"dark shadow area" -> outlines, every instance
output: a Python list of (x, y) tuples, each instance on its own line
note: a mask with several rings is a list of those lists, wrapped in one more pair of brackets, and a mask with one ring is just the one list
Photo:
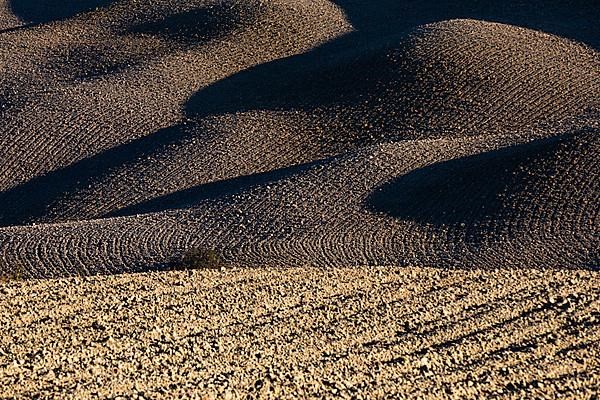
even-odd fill
[(48, 65), (52, 68), (56, 68), (58, 73), (65, 74), (70, 78), (76, 80), (82, 80), (91, 79), (103, 76), (120, 73), (134, 67), (140, 63), (139, 57), (133, 54), (118, 53), (101, 47), (87, 46), (78, 46), (68, 50), (68, 55), (63, 55), (61, 60), (58, 64), (58, 69), (55, 60)]
[[(424, 132), (429, 136), (444, 135), (428, 113), (424, 113), (416, 120), (414, 110), (424, 110), (429, 97), (422, 95), (428, 84), (418, 80), (418, 72), (421, 67), (421, 61), (407, 57), (401, 57), (401, 62), (391, 58), (390, 53), (402, 54), (406, 46), (411, 46), (406, 40), (407, 30), (375, 39), (359, 32), (354, 32), (302, 54), (252, 67), (206, 87), (190, 98), (186, 105), (187, 116), (199, 119), (211, 116), (260, 110), (277, 111), (302, 111), (318, 120), (321, 114), (322, 130), (336, 132), (323, 138), (324, 146), (348, 145), (352, 148), (382, 140), (413, 138)], [(452, 91), (437, 94), (438, 102), (457, 109)]]
[(67, 19), (80, 13), (93, 10), (101, 7), (105, 7), (115, 2), (115, 0), (9, 0), (10, 7), (16, 16), (23, 20), (36, 24), (45, 23), (54, 21)]
[(301, 109), (308, 111), (320, 107), (338, 104), (355, 105), (382, 93), (378, 93), (378, 84), (406, 78), (405, 84), (413, 83), (415, 65), (406, 65), (400, 72), (397, 65), (387, 57), (386, 51), (392, 46), (402, 45), (403, 33), (394, 35), (377, 41), (369, 42), (365, 36), (355, 32), (303, 54), (259, 65), (240, 72), (205, 88), (191, 97), (186, 106), (187, 115), (198, 117), (217, 114), (249, 111), (259, 109), (278, 110)]
[(32, 179), (25, 183), (0, 193), (0, 202), (3, 206), (0, 210), (0, 226), (20, 225), (42, 219), (53, 204), (65, 197), (87, 188), (114, 169), (136, 161), (156, 152), (161, 148), (177, 143), (189, 135), (183, 126), (175, 126), (154, 132), (155, 133), (105, 151), (95, 156), (76, 162), (69, 166)]
[(403, 1), (391, 0), (365, 1), (361, 0), (332, 0), (346, 12), (350, 20), (360, 32), (386, 33), (413, 28), (419, 25), (439, 21), (458, 18), (478, 19), (509, 24), (542, 31), (586, 43), (596, 48), (600, 48), (600, 2), (585, 0), (523, 0), (507, 2), (501, 2), (493, 0), (447, 0), (431, 1), (407, 0)]
[(143, 34), (158, 36), (189, 46), (197, 45), (199, 41), (208, 41), (222, 38), (233, 32), (239, 26), (253, 23), (259, 14), (258, 10), (247, 7), (242, 7), (241, 3), (235, 2), (221, 2), (214, 5), (195, 9), (190, 11), (170, 15), (162, 19), (138, 24), (129, 29), (126, 33)]
[(528, 178), (524, 170), (530, 164), (550, 155), (559, 145), (565, 136), (545, 139), (467, 157), (459, 158), (418, 169), (397, 178), (375, 190), (366, 200), (365, 206), (368, 210), (389, 215), (404, 220), (414, 221), (422, 224), (445, 225), (466, 225), (471, 229), (476, 229), (476, 225), (485, 225), (486, 220), (495, 219), (501, 216), (505, 207), (513, 194), (519, 194), (527, 183)]
[(268, 184), (272, 184), (278, 181), (303, 172), (315, 166), (322, 164), (323, 160), (297, 165), (270, 171), (204, 184), (157, 198), (119, 210), (106, 216), (107, 217), (125, 216), (139, 214), (163, 211), (165, 210), (186, 208), (194, 205), (206, 200), (221, 198), (238, 194), (257, 186)]

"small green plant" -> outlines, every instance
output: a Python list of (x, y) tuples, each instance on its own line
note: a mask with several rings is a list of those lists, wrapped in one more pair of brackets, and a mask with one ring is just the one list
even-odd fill
[(83, 267), (83, 265), (79, 265), (77, 264), (73, 266), (73, 271), (77, 277), (83, 277), (90, 276), (90, 272)]
[(177, 269), (183, 270), (196, 269), (220, 269), (226, 266), (226, 263), (221, 254), (217, 251), (212, 249), (196, 248), (192, 248), (185, 253), (180, 264)]
[(20, 281), (24, 279), (25, 271), (24, 266), (20, 264), (16, 264), (11, 268), (5, 268), (9, 270), (8, 271), (0, 273), (0, 283), (7, 283), (15, 281)]

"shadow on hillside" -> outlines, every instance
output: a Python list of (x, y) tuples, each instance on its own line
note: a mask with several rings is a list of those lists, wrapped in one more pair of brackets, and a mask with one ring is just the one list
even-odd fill
[(162, 19), (140, 23), (129, 28), (126, 33), (154, 35), (162, 37), (190, 47), (202, 42), (224, 38), (241, 25), (254, 23), (258, 16), (258, 10), (251, 10), (246, 7), (242, 7), (241, 3), (221, 2), (212, 7), (201, 7), (187, 11), (166, 16)]
[(106, 215), (106, 217), (114, 217), (156, 212), (167, 210), (186, 208), (194, 206), (205, 200), (213, 200), (230, 196), (241, 193), (254, 187), (267, 184), (273, 184), (281, 180), (303, 172), (315, 166), (322, 164), (324, 160), (318, 160), (309, 163), (301, 164), (265, 172), (218, 181), (196, 186), (153, 199), (145, 202), (127, 207)]
[[(328, 52), (359, 47), (379, 46), (386, 37), (397, 36), (422, 24), (457, 18), (469, 18), (500, 22), (535, 29), (580, 41), (596, 48), (600, 47), (600, 3), (581, 0), (574, 0), (567, 3), (559, 0), (537, 0), (507, 3), (489, 0), (437, 1), (409, 1), (383, 0), (366, 2), (359, 0), (332, 0), (344, 10), (357, 31), (351, 38), (343, 38), (325, 45), (323, 51), (315, 52), (316, 59), (306, 58), (303, 64), (316, 65), (326, 57)], [(148, 21), (131, 26), (123, 33), (139, 33), (162, 36), (184, 46), (191, 47), (202, 41), (218, 39), (226, 35), (238, 25), (255, 21), (258, 10), (253, 11), (241, 3), (229, 0), (215, 3), (214, 7), (201, 7), (185, 12), (168, 15), (161, 19)], [(11, 9), (21, 19), (35, 24), (67, 19), (80, 13), (111, 5), (116, 0), (80, 0), (76, 1), (40, 0), (9, 0)], [(111, 72), (113, 68), (97, 67), (92, 64), (92, 71), (84, 71), (75, 77), (95, 76)], [(124, 65), (136, 65), (138, 61), (132, 53), (132, 58), (121, 60), (117, 67)]]
[[(320, 107), (336, 104), (355, 105), (366, 99), (377, 95), (377, 83), (398, 79), (397, 65), (386, 57), (386, 49), (402, 45), (406, 32), (398, 33), (375, 40), (358, 32), (353, 32), (303, 54), (266, 63), (245, 70), (223, 80), (218, 81), (198, 92), (190, 98), (186, 106), (187, 115), (199, 118), (217, 114), (241, 112), (260, 109), (277, 110), (303, 109), (307, 111)], [(414, 77), (407, 72), (406, 77)]]
[[(262, 109), (275, 110), (301, 110), (310, 111), (331, 104), (351, 106), (368, 102), (373, 107), (386, 95), (377, 84), (381, 82), (394, 82), (396, 93), (404, 95), (394, 103), (399, 106), (394, 115), (381, 119), (379, 130), (388, 131), (402, 127), (403, 112), (417, 107), (409, 102), (417, 97), (408, 95), (415, 78), (414, 73), (418, 66), (404, 58), (401, 65), (394, 64), (386, 55), (386, 49), (401, 46), (408, 33), (421, 25), (433, 22), (459, 18), (467, 18), (498, 22), (534, 29), (581, 41), (593, 46), (600, 44), (600, 5), (578, 0), (566, 5), (558, 0), (509, 3), (481, 0), (466, 0), (458, 2), (446, 0), (436, 2), (383, 0), (370, 2), (355, 0), (334, 0), (343, 9), (357, 30), (303, 54), (259, 65), (212, 84), (192, 96), (187, 105), (188, 115), (197, 117)], [(424, 120), (424, 129), (431, 129)]]
[[(408, 29), (426, 23), (455, 18), (465, 18), (482, 19), (516, 25), (547, 32), (584, 42), (598, 48), (600, 44), (600, 2), (585, 0), (540, 0), (505, 2), (500, 2), (493, 0), (463, 0), (459, 1), (447, 0), (433, 1), (407, 0), (403, 1), (393, 0), (366, 1), (361, 0), (331, 0), (344, 10), (355, 27), (362, 31), (373, 31), (388, 32)], [(70, 18), (80, 13), (113, 4), (116, 0), (9, 0), (10, 7), (19, 18), (34, 23), (43, 23)], [(178, 24), (183, 22), (187, 30), (195, 32), (193, 15), (172, 17), (172, 22)], [(149, 29), (155, 28), (180, 35), (171, 26), (162, 24)], [(232, 8), (237, 4), (231, 0), (218, 3)], [(209, 17), (208, 22), (221, 23), (222, 19), (213, 20)], [(212, 32), (213, 27), (205, 27), (208, 33)]]
[(367, 1), (359, 0), (331, 0), (344, 10), (355, 27), (362, 31), (386, 33), (413, 28), (423, 24), (457, 18), (478, 19), (509, 24), (542, 31), (586, 43), (596, 48), (600, 48), (600, 2), (585, 0), (535, 0), (504, 2), (492, 0), (441, 0), (437, 1), (407, 0), (402, 1), (392, 0)]
[(531, 164), (547, 158), (567, 136), (559, 136), (539, 140), (471, 156), (454, 159), (414, 170), (375, 189), (365, 202), (365, 208), (373, 212), (386, 214), (404, 220), (414, 221), (421, 224), (455, 226), (459, 225), (476, 231), (488, 221), (497, 221), (506, 212), (514, 195), (520, 195), (528, 183), (528, 175), (522, 171)]
[(80, 13), (93, 10), (101, 7), (105, 7), (115, 2), (117, 0), (9, 0), (10, 7), (16, 16), (25, 21), (37, 24), (67, 19)]
[[(161, 150), (177, 145), (191, 136), (198, 137), (198, 131), (183, 124), (164, 129), (126, 144), (105, 151), (95, 156), (84, 159), (65, 167), (35, 178), (14, 188), (0, 192), (0, 204), (4, 205), (0, 210), (0, 226), (21, 225), (34, 222), (47, 221), (49, 211), (63, 200), (89, 188), (112, 172), (127, 165), (161, 152)], [(319, 161), (298, 165), (272, 171), (215, 182), (175, 192), (140, 204), (134, 205), (109, 213), (109, 216), (120, 216), (178, 208), (204, 200), (233, 194), (253, 186), (276, 181), (316, 165)], [(103, 215), (89, 215), (84, 218), (95, 218)], [(103, 199), (97, 199), (101, 203)]]
[(0, 226), (19, 225), (42, 219), (53, 204), (70, 194), (86, 189), (98, 179), (108, 174), (113, 170), (147, 156), (171, 144), (176, 143), (186, 136), (182, 126), (173, 126), (159, 131), (131, 142), (105, 151), (92, 157), (84, 159), (64, 168), (56, 170), (31, 180), (16, 187), (0, 193), (0, 204), (4, 205), (0, 210)]

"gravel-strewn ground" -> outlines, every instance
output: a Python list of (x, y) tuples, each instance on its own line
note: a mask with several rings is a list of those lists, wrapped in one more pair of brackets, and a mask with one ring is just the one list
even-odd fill
[[(598, 400), (600, 367), (600, 75), (600, 2), (536, 0), (509, 3), (492, 0), (185, 0), (0, 0), (0, 398), (459, 398), (578, 398)], [(221, 271), (168, 272), (193, 247), (219, 251), (229, 267)]]
[(359, 267), (338, 269), (270, 268), (144, 274), (13, 283), (0, 285), (0, 398), (58, 397), (63, 398), (117, 397), (138, 398), (246, 398), (391, 398), (569, 398), (596, 399), (600, 386), (600, 278), (597, 273), (583, 271), (493, 270), (444, 270), (429, 268)]

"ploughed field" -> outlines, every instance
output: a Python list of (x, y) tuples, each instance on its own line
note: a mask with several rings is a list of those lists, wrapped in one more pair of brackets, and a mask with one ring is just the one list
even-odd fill
[[(72, 396), (110, 396), (138, 391), (169, 396), (179, 393), (240, 397), (249, 392), (258, 397), (382, 396), (523, 396), (589, 396), (598, 391), (598, 346), (594, 331), (598, 321), (600, 246), (600, 6), (588, 1), (535, 0), (510, 5), (492, 1), (214, 0), (0, 0), (0, 277), (10, 283), (1, 284), (0, 396), (66, 393)], [(223, 271), (165, 272), (195, 247), (219, 252), (228, 267)], [(122, 348), (133, 349), (119, 361)]]
[(131, 398), (374, 398), (593, 398), (600, 388), (600, 277), (593, 271), (510, 269), (503, 270), (377, 267), (335, 268), (264, 268), (217, 271), (194, 271), (107, 276), (12, 283), (0, 289), (0, 308), (0, 397)]

